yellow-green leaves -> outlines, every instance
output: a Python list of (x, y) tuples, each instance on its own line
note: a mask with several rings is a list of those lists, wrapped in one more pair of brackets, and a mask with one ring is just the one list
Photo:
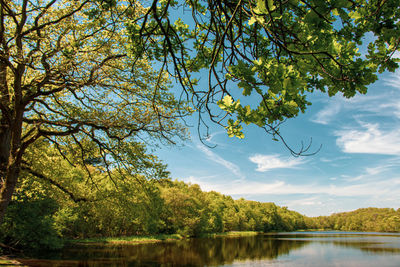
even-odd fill
[(257, 4), (255, 8), (254, 7), (254, 12), (258, 14), (269, 14), (267, 13), (275, 9), (274, 0), (257, 0)]
[(228, 95), (227, 95), (222, 99), (222, 103), (220, 104), (221, 106), (230, 107), (232, 105), (233, 101), (232, 97)]
[(250, 26), (254, 24), (254, 23), (258, 21), (257, 20), (254, 16), (252, 17), (251, 17), (249, 21), (248, 22), (248, 23)]
[(349, 17), (353, 19), (360, 19), (362, 16), (359, 12), (355, 11), (353, 11), (349, 13)]
[[(399, 50), (400, 22), (399, 0), (386, 0), (378, 5), (376, 1), (356, 0), (334, 0), (330, 1), (318, 0), (310, 2), (298, 0), (279, 1), (269, 0), (248, 0), (229, 2), (212, 0), (200, 3), (196, 1), (181, 3), (191, 9), (194, 20), (193, 26), (183, 19), (175, 21), (175, 18), (159, 17), (157, 22), (149, 16), (145, 26), (139, 29), (154, 29), (154, 35), (145, 33), (139, 41), (149, 39), (146, 54), (161, 58), (160, 63), (169, 62), (175, 69), (176, 76), (188, 92), (193, 93), (193, 103), (200, 112), (207, 110), (213, 118), (219, 117), (221, 123), (229, 129), (229, 135), (240, 135), (239, 124), (252, 124), (262, 127), (274, 125), (305, 111), (309, 103), (306, 99), (306, 95), (317, 90), (327, 93), (331, 96), (340, 92), (346, 97), (351, 97), (358, 93), (365, 93), (368, 85), (376, 80), (376, 71), (393, 71), (398, 68), (397, 59), (393, 59), (394, 53)], [(209, 88), (199, 90), (189, 82), (203, 69), (208, 69)], [(225, 96), (217, 103), (221, 110), (209, 110), (207, 101), (213, 102), (216, 96)], [(159, 14), (168, 14), (168, 10), (159, 10)], [(222, 118), (229, 118), (234, 121), (228, 122)], [(372, 45), (363, 45), (364, 41)]]
[(221, 109), (231, 113), (235, 113), (235, 112), (240, 106), (240, 100), (234, 101), (233, 102), (233, 98), (229, 95), (225, 95), (223, 99), (217, 102), (218, 105)]
[(236, 137), (240, 139), (242, 139), (244, 138), (244, 134), (242, 131), (243, 127), (240, 125), (240, 121), (238, 120), (235, 121), (231, 119), (229, 119), (228, 122), (228, 126), (226, 127), (228, 136), (231, 137)]

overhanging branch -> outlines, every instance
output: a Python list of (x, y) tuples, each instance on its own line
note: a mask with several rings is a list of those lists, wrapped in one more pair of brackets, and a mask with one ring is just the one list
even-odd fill
[(48, 182), (52, 185), (56, 187), (60, 190), (66, 194), (76, 203), (83, 202), (81, 201), (85, 202), (89, 201), (87, 198), (83, 197), (78, 197), (76, 196), (70, 191), (59, 183), (44, 175), (34, 170), (30, 167), (24, 164), (21, 168), (21, 169), (26, 171), (35, 176), (37, 176), (36, 177)]

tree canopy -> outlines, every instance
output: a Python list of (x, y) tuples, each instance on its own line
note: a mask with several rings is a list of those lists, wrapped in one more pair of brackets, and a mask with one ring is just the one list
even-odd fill
[[(204, 1), (192, 0), (182, 1), (154, 0), (143, 15), (131, 27), (130, 34), (135, 46), (134, 53), (146, 55), (163, 63), (161, 70), (167, 69), (182, 85), (188, 98), (201, 114), (207, 113), (213, 121), (226, 127), (229, 136), (244, 137), (242, 130), (244, 125), (254, 124), (280, 139), (279, 125), (288, 118), (292, 118), (305, 111), (310, 103), (306, 96), (317, 90), (328, 93), (330, 97), (340, 92), (345, 97), (352, 97), (357, 93), (366, 94), (368, 85), (376, 81), (378, 72), (393, 71), (398, 67), (398, 58), (393, 56), (399, 48), (400, 40), (400, 13), (398, 0), (378, 1), (354, 0), (332, 0), (328, 1), (312, 0), (260, 0)], [(199, 72), (203, 69), (208, 72), (208, 81), (198, 87)], [(301, 155), (303, 150), (292, 153)]]
[(10, 200), (21, 168), (43, 178), (43, 174), (34, 169), (36, 158), (26, 156), (29, 148), (39, 140), (46, 140), (47, 144), (55, 147), (59, 154), (68, 160), (72, 166), (79, 165), (84, 166), (95, 163), (105, 171), (111, 174), (110, 170), (135, 166), (135, 170), (140, 174), (139, 166), (145, 166), (145, 145), (160, 141), (170, 143), (186, 136), (185, 128), (176, 120), (190, 111), (169, 92), (169, 83), (165, 72), (155, 71), (145, 57), (137, 58), (132, 55), (129, 48), (132, 44), (128, 34), (127, 21), (133, 20), (146, 11), (138, 4), (121, 2), (111, 7), (100, 1), (25, 1), (6, 1), (1, 1), (0, 14), (0, 38), (1, 42), (0, 59), (0, 172), (1, 176), (0, 207), (0, 221)]
[[(21, 169), (44, 179), (45, 175), (34, 169), (35, 158), (27, 157), (29, 149), (35, 150), (35, 144), (43, 141), (53, 148), (73, 166), (80, 165), (91, 175), (88, 164), (112, 176), (115, 170), (127, 169), (132, 172), (144, 172), (150, 168), (161, 170), (153, 157), (145, 153), (147, 144), (161, 141), (172, 143), (186, 134), (178, 119), (196, 109), (199, 115), (199, 127), (206, 126), (205, 115), (214, 122), (225, 127), (229, 136), (244, 137), (242, 130), (245, 124), (255, 124), (284, 142), (279, 132), (279, 125), (285, 120), (296, 116), (310, 105), (307, 95), (317, 90), (333, 95), (340, 92), (347, 98), (359, 93), (366, 93), (367, 85), (377, 80), (377, 72), (394, 71), (398, 66), (398, 59), (394, 55), (399, 48), (400, 24), (399, 0), (374, 1), (358, 0), (337, 0), (323, 1), (287, 0), (184, 1), (154, 0), (149, 4), (136, 0), (79, 0), (75, 1), (55, 0), (0, 0), (0, 171), (1, 179), (0, 202), (0, 222), (11, 198)], [(181, 98), (176, 98), (168, 91), (170, 79), (176, 79), (182, 87)], [(304, 147), (298, 151), (290, 150), (295, 155), (304, 154), (308, 147)]]

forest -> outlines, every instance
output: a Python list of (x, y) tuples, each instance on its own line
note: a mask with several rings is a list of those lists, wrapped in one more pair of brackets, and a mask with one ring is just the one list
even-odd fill
[[(314, 229), (323, 230), (360, 231), (400, 232), (400, 210), (371, 208), (361, 209), (352, 212), (338, 213), (328, 216), (308, 217), (274, 204), (233, 198), (214, 191), (205, 192), (197, 185), (172, 180), (165, 168), (154, 156), (146, 163), (147, 167), (151, 166), (155, 179), (136, 174), (122, 173), (115, 175), (113, 180), (109, 179), (108, 174), (103, 167), (88, 164), (86, 169), (76, 167), (72, 169), (67, 160), (57, 155), (55, 148), (44, 142), (35, 152), (35, 157), (39, 156), (35, 163), (38, 169), (45, 169), (49, 177), (57, 176), (57, 183), (50, 179), (39, 179), (28, 172), (23, 173), (27, 176), (19, 183), (8, 212), (0, 229), (0, 243), (7, 247), (30, 249), (57, 249), (63, 246), (64, 241), (87, 238), (141, 236), (163, 234), (178, 234), (183, 237), (197, 237), (207, 234), (234, 231), (243, 231), (270, 232)], [(87, 182), (92, 178), (97, 186)]]
[(400, 209), (386, 208), (375, 208), (372, 207), (368, 208), (362, 208), (349, 212), (335, 213), (329, 216), (322, 216), (311, 218), (306, 218), (305, 220), (308, 228), (315, 229), (323, 229), (345, 231), (375, 232), (400, 232)]
[[(38, 163), (58, 177), (57, 185), (45, 179), (39, 179), (27, 173), (27, 177), (19, 184), (0, 230), (0, 239), (3, 244), (14, 247), (47, 248), (60, 248), (63, 240), (96, 237), (115, 237), (139, 235), (170, 234), (178, 234), (184, 237), (194, 237), (209, 233), (220, 233), (232, 231), (257, 231), (261, 232), (280, 231), (290, 231), (306, 228), (305, 217), (298, 213), (271, 203), (263, 203), (241, 199), (235, 200), (231, 197), (213, 191), (209, 192), (202, 191), (199, 186), (171, 180), (164, 172), (164, 178), (150, 179), (143, 176), (126, 174), (113, 180), (109, 179), (106, 172), (94, 172), (94, 168), (88, 167), (98, 187), (88, 191), (91, 185), (87, 183), (87, 173), (82, 169), (68, 167), (69, 163), (64, 159), (52, 155), (52, 149), (41, 148), (49, 153), (42, 153)], [(73, 188), (75, 193), (70, 195), (65, 192)], [(161, 169), (166, 166), (157, 165)]]
[(350, 230), (399, 231), (399, 211), (369, 209), (323, 217), (309, 218), (274, 204), (232, 198), (216, 192), (203, 192), (199, 186), (172, 180), (165, 165), (153, 153), (158, 147), (179, 144), (190, 138), (186, 118), (196, 114), (199, 140), (204, 143), (209, 136), (210, 124), (221, 128), (230, 137), (244, 138), (244, 126), (253, 125), (279, 143), (292, 156), (312, 155), (319, 151), (310, 150), (311, 144), (303, 143), (295, 149), (286, 142), (280, 131), (281, 124), (305, 112), (312, 103), (308, 99), (314, 92), (347, 98), (367, 93), (368, 86), (376, 81), (379, 73), (396, 71), (400, 59), (396, 56), (400, 49), (400, 12), (398, 0), (376, 1), (357, 0), (307, 1), (292, 0), (286, 1), (212, 1), (64, 0), (1, 0), (0, 9), (0, 243), (7, 247), (60, 248), (63, 240), (91, 237), (140, 235), (177, 233), (183, 236), (199, 236), (203, 234), (232, 231), (288, 231), (311, 228)]

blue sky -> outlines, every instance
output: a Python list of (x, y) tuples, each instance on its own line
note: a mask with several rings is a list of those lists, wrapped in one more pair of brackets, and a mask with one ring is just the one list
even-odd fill
[(155, 153), (167, 164), (173, 178), (200, 185), (202, 190), (209, 191), (214, 190), (233, 197), (266, 202), (272, 202), (309, 216), (328, 215), (335, 212), (349, 211), (364, 207), (383, 207), (400, 208), (400, 71), (393, 73), (382, 73), (375, 84), (371, 85), (366, 95), (358, 95), (350, 99), (346, 99), (340, 96), (330, 97), (322, 93), (315, 93), (308, 99), (313, 103), (304, 114), (286, 122), (281, 128), (282, 134), (293, 148), (299, 147), (302, 141), (306, 143), (312, 138), (314, 151), (322, 145), (321, 150), (314, 156), (294, 158), (281, 142), (274, 141), (260, 129), (254, 126), (245, 127), (245, 139), (229, 138), (223, 128), (211, 125), (211, 136), (208, 143), (218, 145), (212, 149), (205, 146), (198, 140), (196, 127), (191, 128), (192, 140), (185, 142), (184, 147), (163, 147)]

